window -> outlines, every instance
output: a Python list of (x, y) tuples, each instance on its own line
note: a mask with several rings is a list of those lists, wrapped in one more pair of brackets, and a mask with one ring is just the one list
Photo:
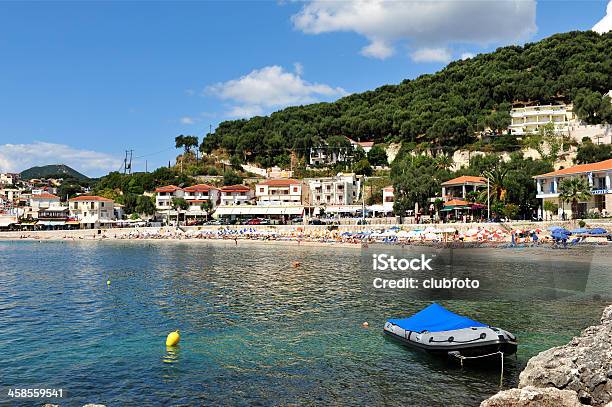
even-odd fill
[(264, 192), (264, 188), (263, 187), (259, 189), (259, 192), (262, 193)]
[(293, 192), (297, 192), (296, 193), (298, 192), (298, 187), (293, 187)]
[(93, 211), (94, 207), (94, 202), (91, 202), (90, 205), (90, 209), (92, 209)]

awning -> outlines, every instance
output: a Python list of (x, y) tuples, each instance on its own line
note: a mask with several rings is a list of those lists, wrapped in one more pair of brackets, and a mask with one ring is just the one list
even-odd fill
[(236, 216), (254, 216), (277, 215), (301, 215), (304, 210), (304, 206), (269, 206), (245, 205), (243, 206), (219, 206), (214, 213), (219, 216), (238, 215)]
[(0, 227), (7, 227), (18, 222), (16, 217), (7, 217), (5, 218), (0, 218)]
[(37, 223), (37, 225), (49, 226), (62, 226), (66, 224), (66, 221), (62, 220), (39, 220)]
[(325, 212), (328, 213), (355, 213), (362, 210), (362, 205), (331, 205), (325, 207)]

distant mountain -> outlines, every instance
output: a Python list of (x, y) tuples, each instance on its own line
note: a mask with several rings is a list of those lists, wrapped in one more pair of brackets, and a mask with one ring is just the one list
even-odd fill
[(66, 178), (69, 177), (75, 178), (80, 180), (84, 180), (88, 179), (88, 177), (68, 166), (63, 164), (57, 164), (55, 165), (36, 166), (25, 170), (20, 173), (21, 179), (44, 178), (51, 177), (55, 176), (60, 177), (62, 176)]

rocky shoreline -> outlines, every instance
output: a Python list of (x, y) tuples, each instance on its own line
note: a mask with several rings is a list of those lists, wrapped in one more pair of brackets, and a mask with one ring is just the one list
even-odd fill
[(518, 388), (502, 391), (481, 403), (481, 407), (516, 407), (539, 406), (564, 407), (599, 406), (612, 407), (612, 304), (603, 311), (600, 325), (588, 327), (578, 336), (573, 338), (568, 344), (547, 350), (531, 358), (520, 375)]

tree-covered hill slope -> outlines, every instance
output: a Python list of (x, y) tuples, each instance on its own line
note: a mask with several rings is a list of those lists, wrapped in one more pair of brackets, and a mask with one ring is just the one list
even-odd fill
[(218, 147), (238, 156), (270, 165), (293, 150), (300, 155), (306, 153), (310, 147), (332, 136), (347, 136), (357, 140), (429, 142), (433, 146), (458, 148), (473, 141), (475, 131), (488, 127), (501, 132), (509, 125), (509, 111), (513, 102), (546, 103), (560, 101), (573, 102), (579, 115), (590, 123), (612, 121), (612, 112), (608, 104), (601, 103), (603, 94), (612, 88), (612, 33), (601, 35), (591, 31), (581, 32), (577, 31), (554, 35), (541, 41), (520, 46), (510, 46), (466, 60), (454, 61), (439, 72), (404, 81), (398, 85), (386, 85), (375, 90), (351, 95), (330, 103), (321, 103), (287, 108), (264, 117), (222, 122), (216, 131), (204, 139), (201, 149), (207, 153)]

